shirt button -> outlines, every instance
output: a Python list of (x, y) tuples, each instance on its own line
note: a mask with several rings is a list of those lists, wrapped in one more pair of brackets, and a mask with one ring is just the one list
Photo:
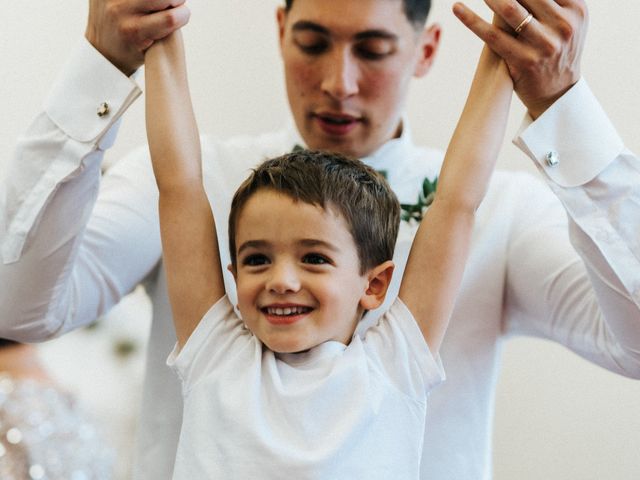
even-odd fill
[(557, 152), (555, 151), (549, 151), (545, 156), (545, 160), (546, 164), (550, 167), (554, 167), (559, 164), (559, 156)]
[(99, 106), (97, 110), (97, 114), (99, 117), (103, 117), (109, 114), (110, 108), (108, 102), (104, 102), (99, 105)]

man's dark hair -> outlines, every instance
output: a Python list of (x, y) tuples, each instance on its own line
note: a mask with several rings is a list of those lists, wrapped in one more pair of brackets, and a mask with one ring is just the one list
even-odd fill
[[(405, 14), (409, 22), (416, 28), (421, 28), (425, 25), (431, 5), (431, 0), (402, 0)], [(294, 0), (285, 0), (285, 10), (290, 10)]]
[(360, 262), (360, 274), (392, 258), (400, 221), (400, 204), (384, 177), (360, 161), (338, 154), (316, 151), (300, 150), (264, 162), (256, 168), (237, 190), (233, 198), (229, 219), (229, 243), (232, 265), (236, 266), (236, 232), (239, 216), (250, 197), (260, 190), (271, 190), (284, 194), (297, 201), (332, 209), (344, 217), (356, 246)]

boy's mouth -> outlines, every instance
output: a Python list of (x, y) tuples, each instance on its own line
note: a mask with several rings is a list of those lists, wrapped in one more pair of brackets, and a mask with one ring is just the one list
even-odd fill
[(265, 316), (266, 320), (273, 325), (289, 325), (294, 323), (303, 318), (303, 317), (314, 309), (310, 307), (297, 305), (293, 305), (289, 306), (271, 306), (263, 307), (261, 310)]
[(313, 310), (309, 307), (301, 306), (293, 306), (289, 307), (263, 307), (263, 312), (269, 315), (284, 316), (289, 316), (305, 314)]

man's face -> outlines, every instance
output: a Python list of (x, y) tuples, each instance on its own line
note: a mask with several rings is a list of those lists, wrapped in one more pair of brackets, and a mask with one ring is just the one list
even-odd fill
[(279, 9), (280, 40), (289, 102), (297, 126), (308, 148), (335, 151), (360, 158), (372, 153), (388, 140), (400, 135), (402, 114), (410, 80), (414, 76), (422, 76), (428, 72), (438, 46), (439, 34), (438, 25), (420, 32), (407, 20), (401, 0), (295, 0), (289, 12)]

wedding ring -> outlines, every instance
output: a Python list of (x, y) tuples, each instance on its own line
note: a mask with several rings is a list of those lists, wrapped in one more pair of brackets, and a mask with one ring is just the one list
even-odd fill
[(529, 13), (520, 23), (515, 29), (515, 33), (518, 34), (530, 23), (533, 18), (533, 14)]

